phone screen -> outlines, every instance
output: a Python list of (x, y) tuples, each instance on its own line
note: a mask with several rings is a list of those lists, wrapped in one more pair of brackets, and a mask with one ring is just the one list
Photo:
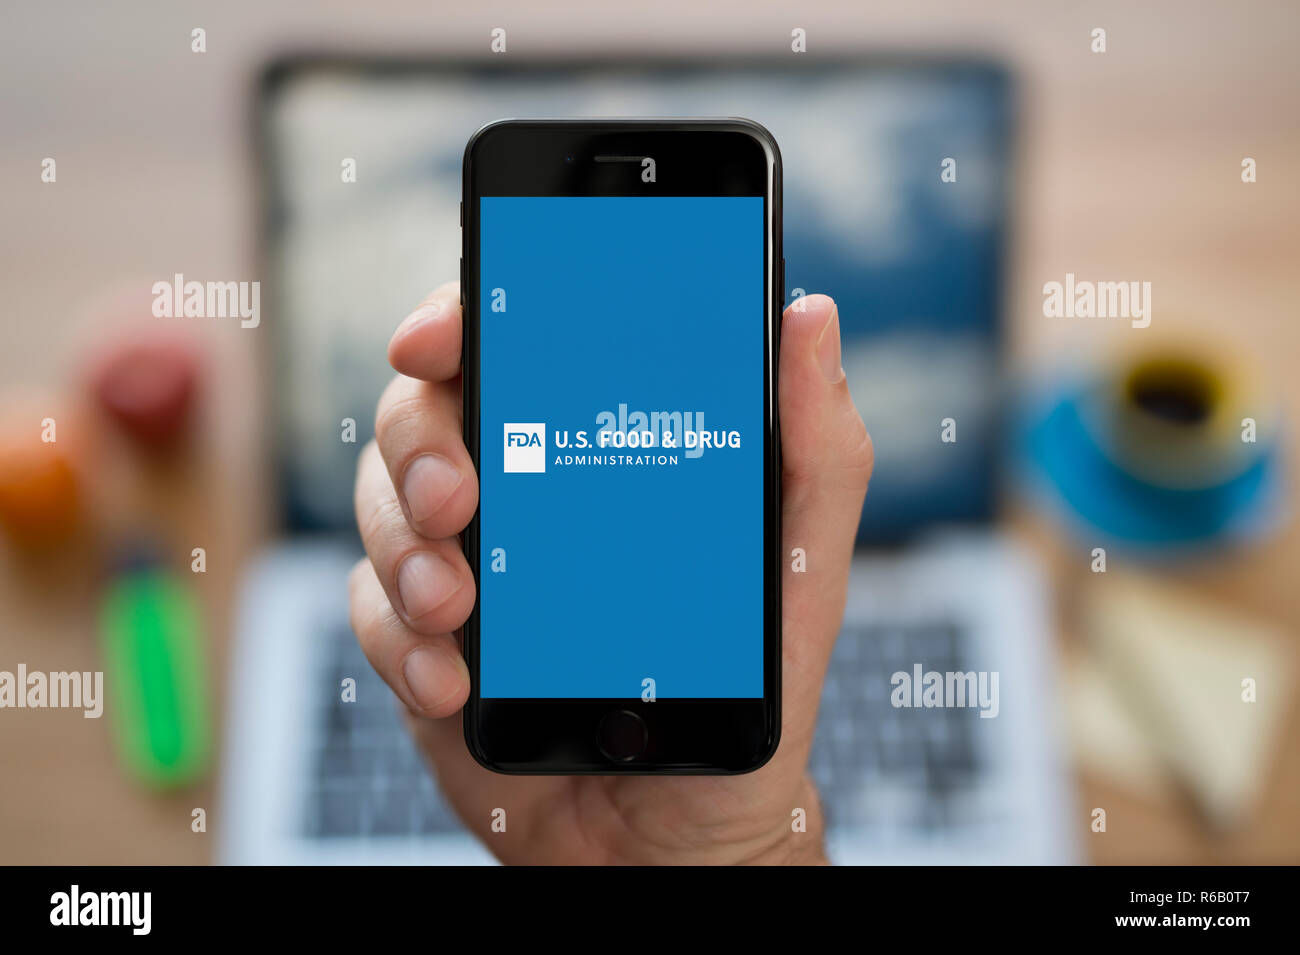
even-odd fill
[(761, 698), (764, 694), (764, 643), (765, 213), (763, 196), (616, 197), (494, 196), (480, 198), (480, 679), (483, 698), (655, 698)]

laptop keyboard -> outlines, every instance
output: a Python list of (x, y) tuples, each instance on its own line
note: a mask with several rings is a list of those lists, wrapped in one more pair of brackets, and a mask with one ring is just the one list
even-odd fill
[[(401, 722), (393, 694), (366, 659), (348, 625), (333, 628), (323, 663), (328, 678), (317, 683), (323, 689), (317, 700), (318, 743), (306, 812), (307, 834), (313, 837), (409, 836), (457, 831), (463, 827), (440, 793), (425, 762)], [(356, 680), (356, 702), (342, 701), (342, 682), (346, 677)]]
[[(902, 623), (848, 624), (838, 640), (827, 676), (810, 764), (830, 827), (872, 830), (882, 838), (906, 830), (945, 831), (971, 821), (966, 799), (982, 770), (973, 732), (979, 715), (974, 709), (894, 708), (890, 702), (892, 673), (921, 664), (925, 671), (964, 671), (965, 630), (955, 621), (915, 620)], [(348, 626), (333, 626), (316, 704), (318, 733), (306, 814), (307, 835), (317, 838), (411, 836), (458, 831), (462, 828), (402, 725), (392, 693), (369, 665)], [(343, 679), (356, 680), (356, 702), (341, 701)]]
[(967, 631), (956, 621), (914, 620), (900, 623), (848, 623), (840, 635), (827, 674), (809, 768), (817, 784), (829, 827), (876, 830), (881, 836), (904, 829), (945, 830), (964, 824), (970, 817), (967, 797), (979, 779), (982, 763), (973, 733), (980, 717), (973, 708), (895, 708), (891, 703), (893, 673), (905, 670), (910, 676), (916, 663), (925, 671), (963, 671)]

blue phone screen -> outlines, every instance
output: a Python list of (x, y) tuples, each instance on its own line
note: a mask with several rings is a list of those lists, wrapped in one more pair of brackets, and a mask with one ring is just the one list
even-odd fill
[(764, 199), (760, 197), (483, 197), (480, 201), (480, 681), (484, 698), (642, 698), (649, 686), (657, 698), (759, 698), (763, 696), (764, 428)]

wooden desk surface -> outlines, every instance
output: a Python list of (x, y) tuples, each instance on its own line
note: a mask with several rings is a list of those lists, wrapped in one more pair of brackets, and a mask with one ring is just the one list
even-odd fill
[[(1121, 348), (1145, 332), (1053, 322), (1041, 317), (1041, 285), (1066, 273), (1151, 281), (1157, 291), (1151, 335), (1200, 331), (1229, 338), (1279, 390), (1289, 447), (1300, 447), (1300, 393), (1292, 367), (1300, 348), (1293, 281), (1300, 245), (1295, 114), (1300, 92), (1291, 46), (1300, 18), (1294, 3), (1261, 2), (1246, 10), (1172, 2), (1097, 9), (1088, 4), (918, 5), (900, 2), (871, 7), (813, 3), (798, 11), (814, 43), (833, 49), (993, 49), (1021, 75), (1023, 134), (1017, 176), (1017, 241), (1008, 299), (1017, 363), (1034, 372), (1065, 350)], [(6, 85), (30, 94), (6, 107), (7, 149), (0, 171), (14, 189), (0, 278), (7, 300), (0, 378), (35, 408), (76, 408), (74, 346), (104, 331), (102, 294), (125, 277), (167, 275), (178, 269), (208, 275), (248, 274), (253, 232), (242, 106), (250, 73), (270, 50), (311, 35), (393, 49), (433, 29), (424, 3), (391, 3), (389, 19), (360, 24), (350, 4), (320, 5), (310, 16), (241, 1), (225, 5), (204, 59), (188, 52), (189, 12), (151, 9), (147, 23), (113, 13), (88, 12), (93, 28), (68, 31), (57, 10), (31, 6), (0, 42)], [(182, 794), (156, 796), (136, 789), (117, 771), (106, 721), (83, 720), (77, 711), (0, 711), (0, 863), (202, 862), (209, 859), (221, 823), (212, 783)], [(159, 537), (182, 552), (206, 545), (209, 571), (195, 582), (207, 614), (215, 689), (223, 699), (230, 609), (239, 572), (269, 525), (258, 335), (206, 332), (209, 390), (193, 456), (180, 472), (148, 478), (145, 510)], [(1131, 837), (1083, 841), (1092, 860), (1109, 863), (1300, 861), (1300, 707), (1295, 700), (1253, 824), (1225, 839), (1211, 840), (1177, 806), (1145, 802), (1099, 778), (1078, 779), (1078, 805), (1103, 805)], [(93, 617), (99, 561), (110, 541), (81, 541), (50, 561), (34, 562), (0, 548), (0, 668), (99, 669)], [(603, 27), (586, 2), (570, 4), (574, 18), (523, 11), (510, 21), (544, 49), (582, 42), (677, 52), (720, 44), (767, 48), (790, 31), (787, 13), (748, 11), (740, 28), (730, 7), (693, 13), (690, 41), (661, 7)], [(1300, 643), (1300, 533), (1293, 522), (1273, 540), (1183, 584), (1275, 623)], [(1035, 518), (1017, 524), (1045, 557), (1061, 590), (1071, 586), (1058, 539)], [(480, 49), (478, 22), (458, 15), (436, 25), (439, 51)], [(57, 187), (38, 184), (40, 158), (53, 152), (60, 161)], [(1097, 24), (1109, 29), (1109, 52), (1090, 54), (1086, 37)], [(133, 478), (96, 473), (89, 493), (100, 495)], [(208, 808), (208, 834), (190, 833), (190, 810)], [(1239, 182), (1243, 156), (1259, 160), (1259, 182)], [(97, 69), (100, 82), (73, 82)]]

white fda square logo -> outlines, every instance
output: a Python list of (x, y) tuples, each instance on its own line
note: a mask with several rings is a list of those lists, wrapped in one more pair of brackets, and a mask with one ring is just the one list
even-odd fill
[(544, 423), (505, 423), (504, 428), (504, 473), (543, 473), (546, 469), (546, 440)]

